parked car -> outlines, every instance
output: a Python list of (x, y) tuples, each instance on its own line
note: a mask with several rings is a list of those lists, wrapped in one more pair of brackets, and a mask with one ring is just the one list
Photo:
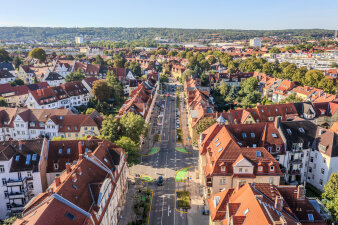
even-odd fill
[(206, 206), (207, 205), (203, 205), (202, 210), (202, 214), (205, 215), (209, 215), (210, 212), (209, 211)]
[(156, 183), (158, 186), (162, 186), (163, 184), (163, 177), (161, 176), (159, 176)]

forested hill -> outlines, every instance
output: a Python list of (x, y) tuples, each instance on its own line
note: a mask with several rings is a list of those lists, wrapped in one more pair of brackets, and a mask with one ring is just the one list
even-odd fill
[(271, 30), (220, 30), (198, 29), (151, 28), (102, 28), (98, 27), (94, 28), (65, 28), (59, 27), (55, 28), (49, 27), (0, 27), (0, 40), (7, 41), (19, 41), (36, 40), (40, 41), (57, 40), (69, 40), (73, 41), (75, 36), (83, 36), (91, 38), (97, 38), (118, 41), (143, 40), (151, 40), (157, 37), (173, 40), (178, 42), (187, 41), (194, 41), (198, 39), (236, 40), (247, 39), (255, 37), (272, 36), (277, 36), (283, 38), (288, 38), (292, 37), (308, 39), (318, 39), (324, 36), (331, 37), (334, 35), (334, 30), (313, 29)]

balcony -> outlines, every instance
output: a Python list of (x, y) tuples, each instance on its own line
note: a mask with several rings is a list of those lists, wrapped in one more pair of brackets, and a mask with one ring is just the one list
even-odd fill
[(300, 170), (291, 170), (289, 171), (291, 175), (300, 175)]
[(7, 194), (9, 199), (12, 199), (25, 198), (25, 192), (11, 192)]
[(302, 159), (294, 159), (290, 161), (292, 162), (290, 163), (295, 164), (301, 164), (302, 163)]
[(10, 187), (11, 186), (19, 186), (23, 185), (24, 180), (22, 179), (8, 179), (6, 182), (6, 186)]
[(9, 211), (12, 213), (14, 213), (19, 212), (24, 210), (24, 205), (21, 205), (13, 203), (14, 204), (10, 204), (8, 210)]

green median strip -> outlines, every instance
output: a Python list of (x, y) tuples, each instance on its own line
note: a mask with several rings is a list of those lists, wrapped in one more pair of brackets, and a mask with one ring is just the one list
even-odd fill
[(188, 171), (191, 167), (186, 167), (188, 168), (184, 168), (176, 172), (175, 177), (175, 182), (184, 182), (186, 179), (186, 175)]
[(186, 148), (179, 147), (174, 148), (177, 149), (175, 150), (183, 153), (188, 153), (190, 152), (185, 149)]
[(150, 152), (147, 154), (142, 156), (147, 156), (155, 154), (159, 152), (160, 148), (158, 147), (154, 147), (152, 148), (151, 148)]

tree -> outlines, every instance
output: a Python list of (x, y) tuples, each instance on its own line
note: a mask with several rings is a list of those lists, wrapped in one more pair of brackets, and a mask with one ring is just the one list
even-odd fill
[(279, 48), (275, 47), (274, 47), (270, 49), (269, 52), (270, 53), (280, 53), (280, 52)]
[(130, 112), (128, 113), (123, 115), (120, 120), (120, 123), (122, 126), (124, 136), (130, 137), (135, 143), (139, 143), (141, 135), (146, 134), (147, 130), (147, 126), (143, 117), (139, 115)]
[(13, 64), (16, 69), (20, 68), (19, 67), (22, 63), (21, 59), (20, 58), (16, 56), (13, 61)]
[(123, 93), (123, 89), (120, 82), (117, 81), (115, 74), (113, 70), (108, 70), (106, 77), (107, 84), (111, 87), (112, 91), (112, 97), (113, 97), (116, 104), (118, 104), (122, 102), (123, 98), (122, 99)]
[(105, 63), (103, 59), (100, 55), (97, 55), (95, 59), (95, 64), (102, 65), (106, 64)]
[(5, 50), (1, 48), (0, 51), (0, 62), (8, 62), (12, 60), (12, 59), (9, 55), (9, 53)]
[(0, 107), (7, 107), (8, 105), (4, 98), (0, 96)]
[(128, 166), (131, 166), (135, 164), (139, 163), (140, 154), (138, 148), (138, 144), (128, 137), (122, 137), (117, 141), (115, 142), (117, 145), (122, 147), (125, 151), (127, 155), (127, 162)]
[(126, 62), (126, 61), (125, 59), (120, 57), (116, 57), (115, 59), (114, 57), (114, 67), (117, 68), (124, 68), (124, 66)]
[(159, 79), (161, 83), (164, 83), (169, 81), (169, 79), (167, 75), (163, 74), (161, 74)]
[(35, 48), (29, 53), (29, 57), (37, 59), (41, 62), (44, 62), (46, 59), (46, 52), (41, 48)]
[(85, 114), (89, 115), (90, 114), (94, 112), (96, 110), (93, 108), (87, 108)]
[(205, 72), (203, 72), (201, 78), (201, 85), (204, 86), (208, 86), (209, 84), (209, 77), (207, 76)]
[(124, 67), (129, 69), (132, 70), (133, 73), (137, 76), (141, 76), (142, 73), (141, 68), (139, 63), (135, 61), (131, 61), (133, 62), (126, 62), (124, 66)]
[(255, 77), (251, 77), (241, 82), (240, 86), (241, 88), (239, 92), (239, 99), (238, 97), (239, 102), (241, 102), (242, 107), (251, 107), (255, 105), (256, 103), (260, 101), (261, 95), (259, 91), (258, 90), (258, 81)]
[(273, 66), (273, 64), (269, 62), (266, 62), (263, 66), (262, 72), (266, 74), (272, 75), (274, 71)]
[(100, 101), (105, 101), (109, 99), (111, 97), (112, 93), (112, 89), (105, 80), (97, 80), (93, 82), (92, 93), (93, 91), (94, 98)]
[(337, 220), (338, 216), (338, 172), (333, 172), (330, 177), (329, 180), (324, 187), (324, 192), (322, 193), (323, 203), (326, 207)]
[(208, 128), (214, 124), (215, 124), (216, 120), (214, 118), (210, 117), (206, 117), (202, 119), (196, 124), (195, 129), (195, 130), (198, 135)]
[(12, 87), (24, 85), (24, 81), (20, 79), (16, 78), (18, 79), (13, 80), (15, 81), (10, 81), (9, 83)]
[(102, 127), (100, 131), (100, 138), (107, 140), (111, 142), (114, 142), (120, 139), (122, 135), (121, 125), (118, 120), (117, 118), (110, 114), (111, 115), (105, 116), (104, 115), (104, 119), (102, 123)]
[(331, 94), (335, 94), (337, 91), (337, 86), (335, 84), (334, 80), (329, 78), (324, 78), (319, 82), (318, 87), (321, 88), (326, 92)]
[(219, 86), (217, 88), (222, 96), (225, 98), (227, 95), (229, 91), (229, 87), (226, 82), (222, 81), (221, 81)]
[(290, 64), (282, 70), (282, 77), (280, 78), (285, 79), (292, 79), (293, 75), (295, 74), (297, 70), (297, 66), (294, 64)]
[(302, 67), (298, 68), (292, 77), (292, 81), (297, 82), (298, 82), (302, 85), (304, 85), (304, 81), (306, 72), (308, 71), (306, 67)]
[(297, 97), (296, 93), (293, 93), (289, 95), (285, 98), (283, 99), (278, 103), (282, 104), (287, 103), (291, 103), (302, 102), (303, 100), (302, 98), (298, 97)]
[(18, 218), (22, 218), (19, 216), (12, 216), (3, 221), (3, 225), (12, 225)]
[(313, 87), (318, 87), (319, 83), (325, 76), (324, 76), (322, 71), (318, 70), (310, 70), (306, 72), (305, 77), (305, 85)]
[(79, 71), (68, 73), (70, 74), (66, 75), (65, 80), (66, 82), (79, 81), (83, 80), (85, 77), (85, 76), (82, 72), (81, 70), (77, 70)]
[(231, 74), (232, 74), (236, 72), (236, 67), (233, 61), (231, 61), (228, 63), (227, 72)]
[(329, 66), (332, 68), (338, 68), (338, 63), (334, 62)]

